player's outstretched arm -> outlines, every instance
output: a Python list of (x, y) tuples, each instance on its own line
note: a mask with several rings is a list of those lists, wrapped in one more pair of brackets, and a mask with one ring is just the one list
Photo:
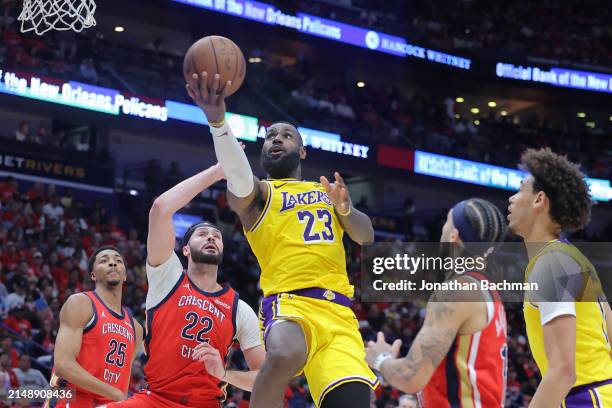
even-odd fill
[(327, 193), (330, 200), (334, 206), (335, 212), (338, 217), (341, 224), (352, 240), (361, 245), (374, 242), (374, 231), (370, 218), (365, 214), (353, 207), (350, 197), (348, 189), (343, 179), (337, 171), (334, 173), (335, 183), (330, 183), (326, 177), (321, 176), (320, 181)]
[[(384, 334), (379, 332), (377, 342), (369, 342), (366, 351), (366, 359), (370, 367), (380, 371), (386, 381), (395, 387), (407, 393), (415, 393), (423, 389), (429, 381), (440, 363), (450, 348), (462, 324), (472, 315), (479, 304), (475, 302), (436, 302), (430, 301), (427, 306), (425, 321), (411, 346), (407, 356), (403, 358), (398, 358), (401, 342), (397, 339), (392, 346), (384, 342)], [(381, 362), (376, 360), (383, 353), (390, 353), (391, 357), (385, 359)]]
[(147, 241), (147, 261), (150, 266), (155, 267), (164, 263), (171, 255), (174, 249), (175, 243), (175, 232), (172, 217), (174, 213), (182, 208), (201, 192), (220, 180), (224, 177), (223, 171), (220, 165), (217, 164), (183, 181), (165, 192), (154, 201), (149, 213), (149, 225)]
[(90, 300), (84, 294), (76, 294), (69, 297), (60, 312), (60, 327), (57, 335), (54, 354), (55, 368), (56, 375), (79, 387), (101, 396), (117, 401), (125, 399), (125, 394), (120, 390), (98, 379), (84, 369), (76, 360), (80, 350), (84, 327), (91, 320), (93, 313), (93, 308)]
[(188, 94), (204, 112), (208, 120), (213, 138), (216, 156), (226, 175), (228, 192), (228, 201), (233, 210), (237, 212), (245, 228), (249, 229), (256, 221), (267, 197), (267, 190), (262, 182), (254, 176), (246, 155), (225, 120), (226, 109), (225, 100), (225, 89), (229, 89), (230, 80), (220, 93), (220, 75), (215, 74), (212, 88), (208, 86), (208, 76), (205, 71), (199, 75), (194, 73), (192, 79), (186, 86)]
[[(562, 314), (543, 325), (544, 348), (549, 365), (546, 373), (543, 377), (529, 406), (531, 408), (555, 408), (560, 406), (575, 382), (576, 378), (575, 360), (576, 348), (576, 316), (569, 314)], [(544, 303), (540, 303), (541, 309)]]

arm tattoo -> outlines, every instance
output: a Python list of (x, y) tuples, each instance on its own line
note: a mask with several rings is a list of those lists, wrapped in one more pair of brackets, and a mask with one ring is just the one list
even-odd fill
[(400, 379), (404, 382), (408, 382), (414, 379), (424, 364), (429, 364), (435, 369), (440, 363), (449, 350), (450, 346), (457, 334), (456, 328), (449, 328), (440, 323), (445, 320), (451, 318), (454, 313), (453, 307), (447, 303), (441, 302), (429, 302), (427, 309), (427, 318), (423, 327), (415, 339), (407, 356), (401, 360), (401, 364), (388, 365), (388, 373), (383, 373), (387, 379)]

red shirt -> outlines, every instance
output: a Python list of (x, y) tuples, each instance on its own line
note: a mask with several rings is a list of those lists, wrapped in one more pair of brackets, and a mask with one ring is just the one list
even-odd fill
[(201, 362), (193, 360), (192, 356), (195, 346), (202, 342), (207, 342), (219, 351), (222, 359), (226, 358), (236, 332), (236, 315), (239, 296), (229, 286), (215, 293), (203, 292), (190, 281), (186, 274), (182, 273), (175, 286), (162, 302), (147, 311), (147, 335), (145, 339), (145, 349), (148, 357), (145, 367), (145, 374), (150, 390), (170, 400), (189, 407), (200, 407), (205, 408), (219, 406), (219, 400), (225, 397), (225, 388), (218, 379), (208, 374)]
[(30, 322), (26, 319), (18, 319), (14, 316), (10, 316), (4, 320), (4, 324), (14, 331), (25, 337), (29, 338), (32, 330), (32, 326)]
[[(83, 293), (91, 299), (93, 310), (93, 321), (83, 330), (82, 342), (77, 361), (85, 370), (97, 378), (126, 393), (130, 382), (131, 365), (135, 348), (135, 339), (136, 333), (132, 316), (128, 313), (126, 309), (122, 307), (122, 315), (119, 315), (106, 306), (97, 293), (93, 291)], [(94, 394), (88, 391), (77, 387), (75, 400), (70, 402), (70, 406), (81, 407), (88, 407), (100, 405), (112, 402), (105, 398)], [(60, 379), (53, 375), (51, 386), (56, 386)], [(75, 387), (69, 383), (68, 387)]]

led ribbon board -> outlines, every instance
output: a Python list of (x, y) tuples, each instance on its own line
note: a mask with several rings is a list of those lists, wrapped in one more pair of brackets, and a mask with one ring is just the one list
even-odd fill
[(410, 44), (403, 38), (303, 13), (293, 15), (285, 13), (273, 6), (262, 2), (245, 0), (171, 0), (181, 3), (228, 15), (242, 18), (274, 26), (282, 26), (305, 34), (319, 37), (376, 51), (403, 57), (413, 57), (466, 70), (470, 69), (473, 60)]
[(501, 62), (496, 63), (496, 76), (502, 78), (507, 78), (535, 83), (543, 83), (553, 86), (608, 93), (612, 93), (612, 75), (594, 72), (574, 70), (556, 67), (545, 69), (534, 66), (517, 66), (512, 64)]
[[(466, 160), (415, 150), (414, 173), (490, 187), (515, 191), (520, 188), (520, 182), (528, 174), (522, 171)], [(609, 180), (589, 178), (584, 178), (590, 188), (590, 192), (593, 199), (599, 201), (612, 201), (612, 188)]]

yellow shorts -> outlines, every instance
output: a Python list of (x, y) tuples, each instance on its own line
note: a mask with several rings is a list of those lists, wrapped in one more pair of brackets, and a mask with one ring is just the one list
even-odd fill
[(259, 314), (264, 343), (269, 330), (276, 322), (286, 320), (298, 323), (304, 331), (308, 348), (308, 356), (303, 371), (306, 377), (313, 400), (318, 407), (327, 393), (344, 383), (356, 381), (366, 383), (373, 389), (378, 385), (378, 378), (369, 368), (365, 360), (365, 351), (358, 325), (358, 321), (350, 308), (325, 300), (301, 296), (289, 293), (282, 293), (266, 297), (262, 303)]

